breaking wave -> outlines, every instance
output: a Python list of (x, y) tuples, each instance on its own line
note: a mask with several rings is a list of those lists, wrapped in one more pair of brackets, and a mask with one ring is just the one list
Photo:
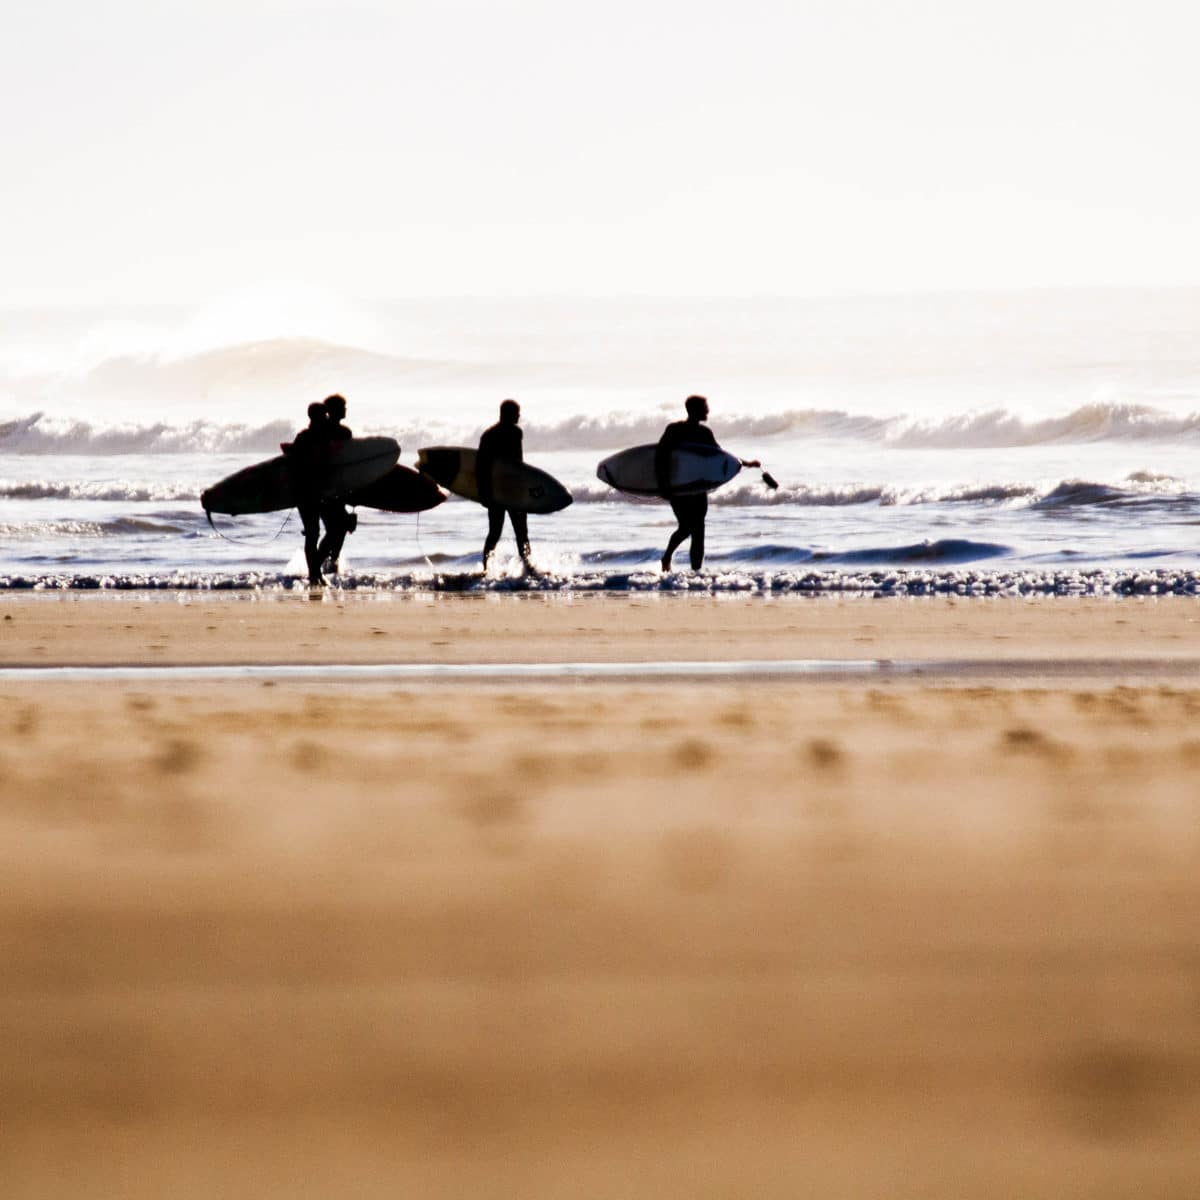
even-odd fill
[(275, 421), (256, 426), (238, 423), (224, 424), (199, 420), (179, 425), (156, 423), (146, 425), (122, 424), (99, 426), (83, 420), (47, 417), (42, 411), (0, 424), (0, 453), (31, 455), (117, 456), (142, 454), (201, 453), (225, 453), (270, 454), (279, 453), (279, 442), (292, 438), (298, 425), (293, 421)]
[(1118, 403), (1096, 403), (1082, 406), (1062, 416), (1030, 420), (1000, 409), (952, 416), (933, 422), (904, 422), (889, 429), (883, 440), (900, 447), (929, 449), (986, 448), (1015, 448), (1059, 443), (1066, 444), (1111, 441), (1175, 440), (1200, 436), (1200, 411), (1182, 415), (1168, 413), (1150, 406)]
[(198, 484), (137, 482), (120, 480), (110, 481), (69, 481), (40, 480), (22, 481), (0, 480), (0, 499), (13, 500), (55, 500), (78, 501), (131, 502), (197, 501), (201, 489)]
[[(765, 438), (854, 440), (897, 449), (986, 449), (1103, 442), (1200, 440), (1200, 412), (1178, 415), (1140, 404), (1088, 404), (1061, 416), (1033, 420), (1002, 409), (921, 421), (908, 416), (878, 417), (830, 409), (791, 409), (768, 414), (719, 416), (713, 421), (720, 438), (729, 445)], [(167, 423), (103, 425), (84, 420), (50, 416), (38, 411), (0, 424), (0, 452), (27, 455), (93, 455), (197, 453), (276, 453), (280, 442), (290, 439), (303, 423), (300, 414), (259, 424), (197, 420), (176, 424)], [(614, 412), (603, 416), (574, 415), (546, 423), (526, 415), (526, 446), (533, 452), (594, 450), (605, 451), (655, 441), (664, 429), (664, 415), (657, 411), (644, 413)], [(440, 442), (475, 444), (483, 424), (399, 421), (393, 424), (363, 428), (359, 432), (395, 435), (407, 449)], [(439, 402), (431, 399), (428, 408), (436, 410)]]

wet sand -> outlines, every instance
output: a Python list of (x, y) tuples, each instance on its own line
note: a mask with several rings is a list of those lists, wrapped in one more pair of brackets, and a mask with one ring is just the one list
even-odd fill
[(1198, 610), (1193, 601), (847, 601), (493, 597), (342, 602), (0, 597), (0, 663), (577, 661), (904, 657), (1112, 661), (1112, 678), (994, 685), (969, 679), (486, 682), (158, 681), (0, 683), (0, 955), (0, 1173), (6, 1196), (1045, 1196), (1193, 1196), (1200, 1184), (1200, 951), (1197, 947), (1200, 687), (1147, 677), (1148, 663), (1187, 660)]
[(1200, 660), (1200, 603), (1191, 598), (887, 598), (650, 594), (490, 594), (238, 593), (194, 593), (0, 593), (0, 666), (72, 664), (435, 663), (811, 659), (1000, 659), (1163, 658)]

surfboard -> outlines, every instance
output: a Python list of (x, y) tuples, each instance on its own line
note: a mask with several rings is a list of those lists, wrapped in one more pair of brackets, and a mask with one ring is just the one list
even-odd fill
[[(285, 454), (245, 468), (228, 476), (201, 493), (201, 502), (205, 511), (236, 515), (267, 512), (293, 507), (298, 500), (296, 463)], [(366, 487), (395, 466), (401, 449), (395, 439), (384, 437), (365, 437), (330, 443), (328, 463), (318, 479), (316, 491), (320, 498), (325, 499)]]
[(385, 511), (400, 513), (415, 513), (432, 509), (446, 500), (446, 494), (432, 479), (406, 466), (398, 465), (367, 486), (344, 495), (342, 499), (347, 505), (369, 507)]
[[(518, 464), (499, 461), (494, 463), (492, 483), (494, 502), (506, 508), (536, 514), (548, 514), (562, 510), (572, 502), (571, 493), (549, 473), (525, 463)], [(475, 470), (476, 449), (464, 447), (431, 447), (418, 450), (418, 470), (455, 494), (480, 503)]]
[[(717, 447), (707, 445), (680, 446), (671, 453), (669, 481), (673, 495), (697, 494), (713, 490), (732, 480), (742, 468), (738, 458)], [(656, 444), (647, 444), (622, 451), (603, 460), (597, 467), (597, 477), (614, 488), (634, 495), (657, 496), (661, 494), (655, 468)]]

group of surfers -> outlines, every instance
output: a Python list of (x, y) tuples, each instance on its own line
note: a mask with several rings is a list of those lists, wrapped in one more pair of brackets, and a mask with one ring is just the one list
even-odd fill
[[(685, 401), (686, 419), (668, 424), (656, 446), (655, 465), (659, 494), (669, 501), (678, 526), (671, 534), (660, 564), (663, 572), (671, 571), (673, 554), (689, 538), (692, 570), (700, 571), (703, 562), (708, 498), (706, 492), (674, 495), (669, 482), (671, 451), (684, 446), (718, 446), (707, 424), (709, 409), (707, 398), (691, 394)], [(500, 405), (498, 421), (481, 434), (476, 457), (476, 486), (488, 514), (488, 530), (481, 558), (485, 572), (500, 539), (507, 514), (520, 557), (527, 570), (533, 571), (526, 513), (496, 502), (492, 493), (492, 467), (496, 462), (523, 463), (523, 432), (520, 426), (520, 408), (516, 400), (506, 399)], [(336, 574), (345, 537), (356, 529), (357, 519), (338, 497), (321, 499), (315, 486), (302, 490), (297, 506), (302, 522), (309, 584), (320, 587), (324, 572)], [(302, 474), (315, 482), (331, 443), (349, 439), (354, 435), (344, 423), (348, 407), (343, 396), (335, 394), (308, 406), (309, 425), (297, 434), (288, 451), (290, 457), (309, 468)], [(740, 460), (743, 467), (760, 467), (758, 460)]]

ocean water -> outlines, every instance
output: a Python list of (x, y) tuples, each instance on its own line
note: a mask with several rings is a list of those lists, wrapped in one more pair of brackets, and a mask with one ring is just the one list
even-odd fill
[[(303, 573), (298, 516), (282, 513), (205, 522), (199, 491), (230, 472), (272, 454), (304, 424), (306, 404), (336, 390), (347, 396), (354, 431), (397, 436), (408, 464), (423, 444), (473, 444), (507, 395), (522, 402), (527, 458), (562, 479), (576, 497), (569, 510), (529, 522), (540, 579), (523, 579), (508, 534), (491, 578), (476, 575), (486, 521), (479, 506), (454, 499), (419, 517), (363, 511), (343, 561), (345, 587), (970, 590), (1198, 590), (1200, 552), (1200, 291), (1055, 292), (827, 300), (438, 300), (354, 305), (322, 295), (285, 290), (235, 297), (201, 308), (6, 311), (0, 343), (0, 587), (291, 587)], [(705, 573), (659, 576), (658, 560), (673, 523), (666, 504), (622, 498), (595, 478), (596, 462), (618, 449), (655, 439), (691, 391), (709, 396), (716, 437), (738, 456), (760, 459), (782, 486), (772, 493), (750, 469), (712, 496)]]

